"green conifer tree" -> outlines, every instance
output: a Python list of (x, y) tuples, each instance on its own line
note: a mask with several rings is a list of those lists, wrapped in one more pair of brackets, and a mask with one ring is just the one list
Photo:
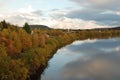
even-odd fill
[(23, 27), (23, 28), (27, 33), (31, 34), (31, 29), (29, 25), (27, 24), (29, 23), (25, 23)]
[(8, 26), (5, 20), (4, 19), (1, 23), (1, 30), (4, 30), (2, 29), (8, 28)]

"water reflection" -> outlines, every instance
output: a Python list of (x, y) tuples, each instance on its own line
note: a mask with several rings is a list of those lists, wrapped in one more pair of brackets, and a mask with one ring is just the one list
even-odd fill
[(91, 40), (77, 41), (59, 50), (58, 51), (54, 58), (50, 60), (49, 65), (50, 63), (50, 67), (47, 69), (45, 71), (44, 75), (42, 75), (42, 80), (120, 80), (120, 38), (114, 38), (116, 39), (103, 40), (105, 39), (99, 40)]

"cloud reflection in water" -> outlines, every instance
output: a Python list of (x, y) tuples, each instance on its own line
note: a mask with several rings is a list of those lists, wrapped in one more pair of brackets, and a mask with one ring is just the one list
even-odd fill
[[(64, 55), (64, 59), (63, 61), (70, 60), (63, 64), (62, 63), (58, 63), (57, 66), (60, 65), (62, 65), (59, 69), (57, 73), (54, 74), (54, 70), (51, 74), (51, 76), (46, 76), (47, 78), (47, 80), (120, 80), (120, 43), (120, 39), (118, 38), (115, 39), (104, 40), (96, 40), (92, 41), (88, 40), (82, 41), (77, 41), (68, 46), (67, 46), (62, 49), (60, 49), (57, 53), (57, 54), (53, 59), (52, 61), (56, 61), (57, 63), (57, 59), (60, 60), (59, 57), (59, 55)], [(70, 56), (71, 60), (67, 58), (66, 60), (65, 57), (65, 56), (69, 56), (68, 55)], [(77, 54), (82, 54), (84, 55), (80, 56)], [(64, 52), (64, 48), (65, 48), (65, 51), (69, 51), (68, 52)], [(73, 56), (74, 60), (72, 60), (72, 56)], [(76, 56), (78, 57), (74, 56), (74, 55), (78, 55)], [(65, 53), (66, 53), (68, 54), (66, 55)], [(69, 54), (71, 54), (73, 55), (69, 55)], [(49, 66), (52, 67), (52, 65)], [(46, 72), (45, 72), (46, 74), (48, 73)], [(62, 60), (62, 57), (61, 58)], [(49, 68), (48, 69), (49, 71)]]

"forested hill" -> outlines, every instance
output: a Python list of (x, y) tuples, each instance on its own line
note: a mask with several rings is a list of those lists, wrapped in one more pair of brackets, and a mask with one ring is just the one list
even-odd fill
[(45, 25), (28, 25), (32, 28), (30, 29), (36, 29), (34, 28), (41, 29), (53, 29)]

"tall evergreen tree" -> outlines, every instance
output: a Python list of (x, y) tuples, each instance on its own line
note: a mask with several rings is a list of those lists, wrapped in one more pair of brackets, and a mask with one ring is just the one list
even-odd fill
[(31, 29), (29, 25), (27, 24), (29, 23), (25, 23), (23, 27), (23, 28), (27, 33), (31, 34)]
[(1, 23), (1, 30), (4, 30), (2, 29), (8, 28), (8, 26), (5, 20), (4, 19)]

